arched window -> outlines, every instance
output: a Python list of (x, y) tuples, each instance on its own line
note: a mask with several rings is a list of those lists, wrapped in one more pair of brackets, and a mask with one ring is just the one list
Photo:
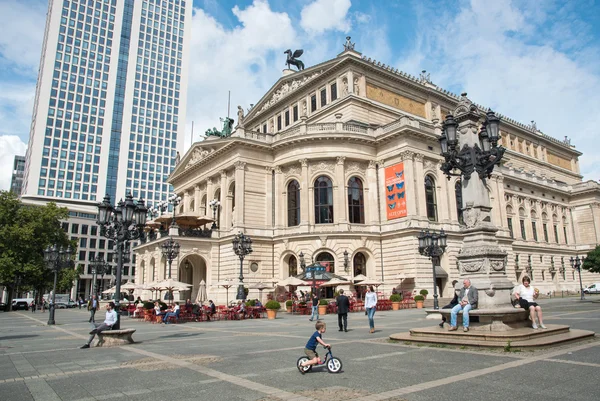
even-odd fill
[(298, 266), (296, 257), (292, 255), (293, 256), (290, 256), (288, 263), (288, 272), (290, 277), (292, 276), (296, 276), (298, 273)]
[(331, 273), (335, 273), (335, 264), (333, 256), (330, 253), (326, 252), (321, 252), (316, 258), (316, 262), (317, 262), (326, 267), (326, 271)]
[(464, 224), (462, 200), (462, 183), (459, 179), (455, 184), (455, 196), (457, 211), (458, 220), (460, 224)]
[(208, 215), (207, 204), (207, 199), (206, 195), (203, 195), (203, 196), (200, 203), (200, 215), (204, 216)]
[(315, 219), (315, 224), (324, 224), (333, 223), (333, 189), (331, 180), (325, 176), (321, 176), (316, 179), (314, 186)]
[(363, 185), (361, 180), (357, 177), (351, 177), (348, 183), (348, 211), (349, 219), (350, 223), (363, 224), (365, 223), (364, 218), (364, 206)]
[(295, 179), (288, 184), (287, 191), (287, 199), (288, 221), (288, 226), (296, 226), (300, 224), (300, 187), (299, 183)]
[(353, 275), (356, 276), (362, 274), (366, 276), (366, 258), (363, 253), (358, 252), (354, 257), (353, 260)]
[(427, 216), (430, 221), (437, 221), (437, 207), (436, 202), (435, 183), (434, 179), (428, 174), (425, 178), (425, 186), (426, 206)]

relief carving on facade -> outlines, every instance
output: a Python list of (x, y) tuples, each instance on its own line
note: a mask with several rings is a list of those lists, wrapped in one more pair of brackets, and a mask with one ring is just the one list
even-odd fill
[[(282, 174), (282, 170), (281, 166), (276, 166), (271, 170), (275, 171), (276, 174)], [(267, 168), (271, 169), (268, 165)]]
[(297, 177), (300, 176), (301, 172), (301, 168), (295, 165), (291, 165), (284, 170), (284, 175), (286, 179), (290, 177), (295, 176)]
[(368, 164), (368, 168), (371, 169), (377, 168), (376, 167), (377, 162), (374, 160), (369, 160)]
[(299, 161), (302, 167), (307, 167), (308, 165), (308, 159), (300, 159)]
[[(365, 163), (357, 162), (348, 162), (345, 167), (345, 171), (348, 173), (354, 173), (358, 172), (360, 173), (364, 172), (365, 168)], [(370, 160), (369, 165), (370, 169), (375, 167), (375, 162)], [(371, 168), (371, 162), (373, 162), (373, 166)]]
[(197, 163), (215, 151), (215, 150), (211, 148), (210, 150), (203, 148), (196, 148), (193, 152), (191, 157), (190, 160), (186, 166), (186, 168), (187, 168)]
[(295, 90), (312, 80), (320, 74), (320, 72), (314, 72), (311, 76), (307, 75), (302, 78), (283, 83), (274, 93), (271, 97), (262, 107), (257, 113), (257, 115), (270, 107), (275, 104)]
[(332, 162), (321, 161), (314, 164), (311, 164), (310, 167), (311, 173), (313, 173), (319, 171), (325, 171), (334, 172), (335, 166), (333, 162)]
[(414, 153), (414, 160), (418, 162), (423, 162), (424, 158), (424, 155), (419, 153)]
[(238, 161), (234, 162), (235, 170), (244, 170), (246, 165), (246, 162)]
[(468, 273), (472, 273), (479, 272), (483, 267), (483, 262), (482, 260), (478, 260), (476, 261), (459, 261), (459, 266), (461, 273), (465, 272)]
[(402, 161), (409, 161), (414, 159), (415, 153), (411, 151), (407, 150), (400, 153), (400, 157)]
[(336, 162), (339, 166), (339, 164), (343, 165), (346, 158), (347, 157), (341, 156), (340, 156), (336, 158)]
[(424, 168), (427, 170), (435, 170), (435, 166), (433, 161), (429, 160), (425, 160), (424, 163)]
[(322, 247), (324, 247), (326, 244), (327, 240), (327, 236), (320, 236), (319, 239)]

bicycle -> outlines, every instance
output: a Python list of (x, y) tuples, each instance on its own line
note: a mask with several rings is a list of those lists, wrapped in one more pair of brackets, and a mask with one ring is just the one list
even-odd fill
[[(326, 365), (329, 372), (332, 373), (339, 373), (342, 368), (342, 361), (338, 358), (333, 356), (331, 349), (331, 347), (323, 347), (328, 350), (328, 351), (324, 358), (322, 363), (318, 363), (314, 365), (310, 365), (303, 367), (304, 373), (308, 372), (312, 370), (313, 366), (321, 366)], [(303, 356), (297, 359), (297, 366), (310, 360), (307, 356)]]

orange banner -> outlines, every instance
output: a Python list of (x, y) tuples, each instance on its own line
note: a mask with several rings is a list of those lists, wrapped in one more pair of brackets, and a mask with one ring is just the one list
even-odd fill
[(395, 165), (385, 168), (385, 189), (387, 218), (389, 220), (408, 216), (407, 215), (405, 178), (404, 175), (404, 166), (402, 162)]

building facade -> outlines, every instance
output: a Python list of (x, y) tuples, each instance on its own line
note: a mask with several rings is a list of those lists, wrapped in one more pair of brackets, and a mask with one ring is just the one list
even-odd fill
[[(179, 257), (173, 264), (173, 277), (193, 285), (181, 298), (195, 298), (201, 279), (207, 283), (208, 297), (224, 303), (227, 291), (216, 283), (228, 279), (237, 282), (240, 263), (232, 248), (232, 237), (241, 230), (252, 238), (254, 251), (243, 262), (244, 283), (251, 288), (255, 282), (274, 283), (301, 272), (301, 253), (306, 263), (320, 262), (332, 272), (350, 279), (359, 273), (383, 283), (378, 289), (389, 295), (393, 288), (408, 290), (433, 289), (433, 270), (430, 260), (419, 255), (417, 235), (423, 229), (445, 230), (448, 234), (448, 247), (437, 268), (437, 286), (442, 297), (449, 297), (459, 276), (457, 259), (465, 229), (460, 178), (448, 180), (440, 169), (443, 160), (438, 140), (445, 115), (452, 114), (466, 94), (459, 97), (433, 84), (427, 75), (413, 77), (365, 57), (349, 47), (336, 58), (298, 72), (288, 70), (239, 123), (231, 137), (210, 137), (191, 146), (169, 179), (183, 200), (177, 212), (199, 216), (212, 215), (211, 199), (221, 202), (215, 213), (218, 225), (210, 238), (200, 238), (188, 232), (174, 238), (182, 245)], [(549, 137), (532, 125), (525, 125), (501, 115), (501, 144), (507, 149), (502, 163), (486, 181), (492, 207), (492, 223), (499, 229), (496, 235), (501, 248), (507, 252), (507, 276), (516, 283), (526, 274), (541, 291), (579, 290), (579, 281), (568, 260), (597, 246), (600, 224), (600, 185), (593, 181), (582, 182), (578, 161), (581, 153), (569, 143)], [(167, 266), (159, 247), (167, 238), (159, 235), (137, 247), (136, 283), (144, 284), (164, 278)], [(596, 276), (583, 272), (583, 283), (594, 281)], [(483, 120), (487, 108), (477, 105)], [(259, 293), (251, 290), (250, 298)]]
[[(49, 0), (47, 17), (26, 160), (23, 188), (23, 201), (37, 204), (53, 201), (73, 212), (65, 227), (80, 243), (78, 264), (84, 265), (84, 274), (75, 294), (87, 296), (91, 287), (88, 261), (96, 254), (113, 252), (106, 240), (90, 234), (97, 215), (96, 204), (108, 193), (114, 204), (130, 191), (136, 199), (143, 198), (149, 206), (166, 199), (172, 189), (166, 180), (174, 167), (177, 151), (183, 147), (187, 78), (188, 51), (191, 27), (192, 4), (191, 0)], [(91, 248), (90, 243), (105, 244), (104, 248)], [(85, 226), (90, 228), (85, 235), (78, 230)], [(131, 270), (124, 278), (133, 278)]]
[(16, 155), (14, 159), (10, 191), (20, 197), (22, 189), (23, 183), (23, 179), (25, 167), (25, 157)]

